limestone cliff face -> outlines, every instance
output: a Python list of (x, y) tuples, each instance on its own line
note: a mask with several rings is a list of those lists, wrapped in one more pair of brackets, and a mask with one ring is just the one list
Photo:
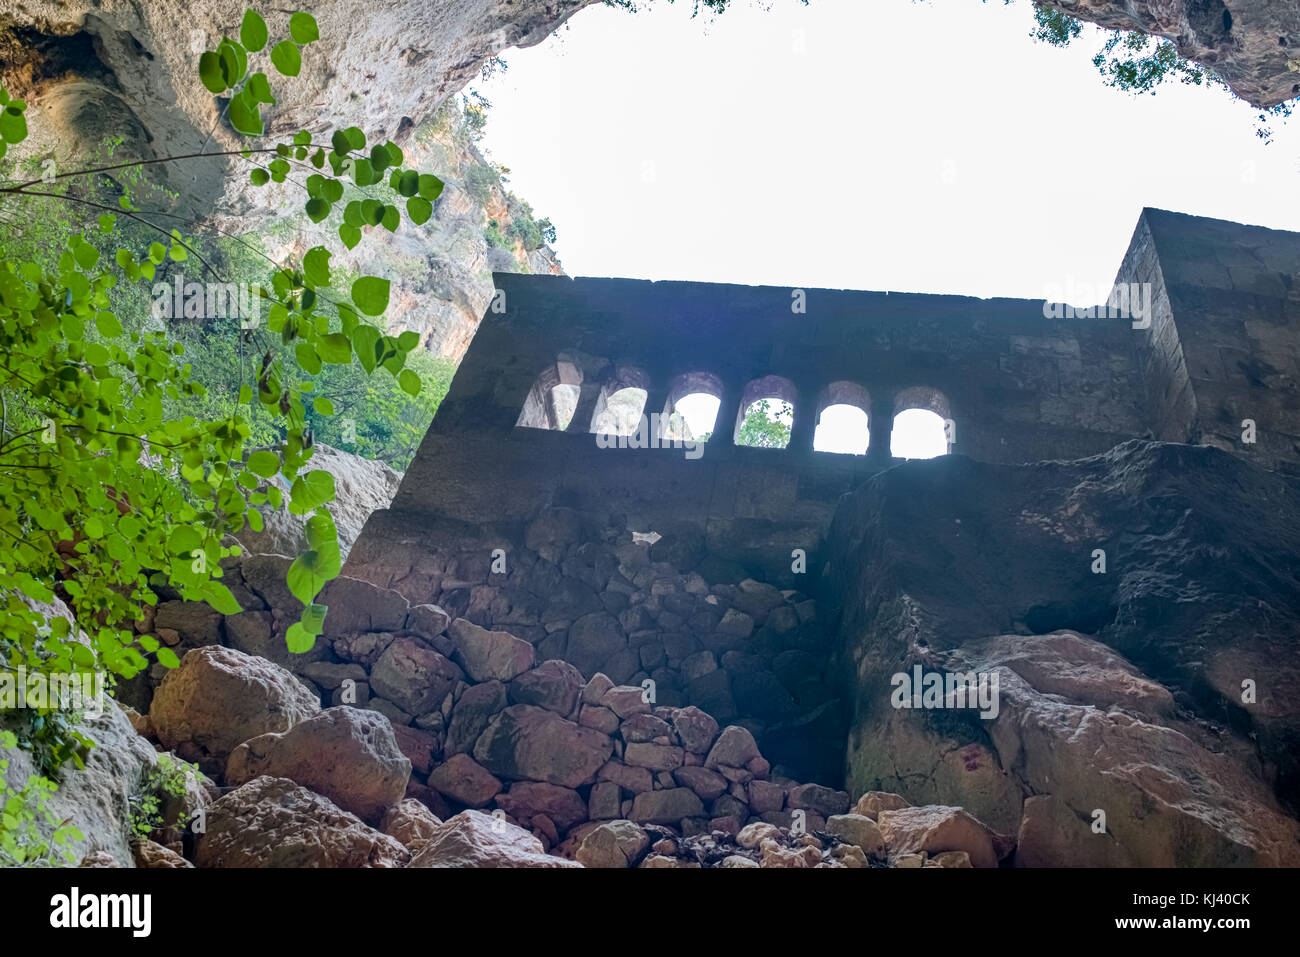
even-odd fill
[(1136, 31), (1171, 40), (1181, 56), (1213, 70), (1238, 95), (1256, 107), (1270, 107), (1300, 95), (1300, 6), (1268, 0), (1079, 0), (1047, 0), (1041, 5), (1056, 8), (1073, 16), (1109, 29)]
[[(197, 55), (224, 35), (236, 35), (245, 0), (205, 0), (140, 4), (127, 0), (10, 0), (0, 11), (0, 76), (13, 93), (29, 100), (33, 131), (49, 131), (35, 146), (58, 146), (59, 157), (71, 156), (113, 134), (124, 137), (124, 148), (144, 159), (237, 147), (230, 129), (219, 122), (219, 102), (197, 82)], [(268, 121), (268, 134), (358, 125), (371, 137), (390, 138), (403, 147), (413, 130), (477, 75), (484, 60), (510, 47), (536, 45), (574, 13), (596, 0), (318, 0), (308, 6), (320, 25), (321, 40), (304, 49), (302, 75), (277, 89), (280, 99)], [(245, 219), (262, 209), (243, 177), (229, 177), (227, 161), (216, 157), (202, 165), (191, 163), (166, 168), (167, 185), (181, 193), (182, 212)], [(271, 30), (284, 32), (286, 14), (266, 9)]]

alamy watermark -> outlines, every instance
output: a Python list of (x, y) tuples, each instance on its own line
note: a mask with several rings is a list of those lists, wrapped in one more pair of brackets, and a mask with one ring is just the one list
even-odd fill
[(1086, 283), (1076, 283), (1071, 277), (1063, 288), (1053, 284), (1047, 286), (1047, 295), (1043, 304), (1043, 314), (1045, 318), (1060, 319), (1093, 318), (1129, 319), (1134, 329), (1150, 328), (1152, 303), (1152, 287), (1150, 283), (1119, 283), (1112, 286), (1103, 304), (1085, 307), (1067, 305), (1066, 301), (1081, 302), (1097, 302), (1101, 299), (1100, 290)]
[(705, 440), (685, 439), (673, 435), (671, 417), (658, 413), (653, 413), (648, 416), (642, 415), (633, 432), (618, 434), (607, 431), (596, 432), (597, 447), (604, 449), (619, 448), (642, 449), (675, 449), (684, 450), (686, 459), (698, 459), (703, 455)]
[(0, 710), (33, 709), (52, 709), (82, 712), (95, 718), (105, 712), (105, 684), (104, 673), (95, 671), (59, 672), (28, 671), (24, 665), (20, 665), (14, 670), (0, 670)]
[(161, 282), (154, 284), (151, 290), (152, 303), (151, 312), (154, 319), (182, 319), (209, 320), (219, 318), (238, 318), (242, 329), (258, 328), (261, 314), (262, 288), (256, 284), (186, 281), (183, 273), (178, 273), (171, 283)]
[(978, 709), (981, 718), (995, 719), (999, 712), (999, 681), (997, 672), (954, 672), (924, 671), (921, 665), (916, 664), (910, 674), (906, 672), (895, 673), (891, 678), (892, 687), (891, 704), (895, 709)]

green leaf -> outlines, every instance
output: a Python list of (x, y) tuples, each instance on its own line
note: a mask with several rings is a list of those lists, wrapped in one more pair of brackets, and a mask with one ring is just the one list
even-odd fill
[(243, 610), (228, 587), (219, 581), (209, 580), (202, 589), (203, 600), (222, 615), (232, 615), (237, 614)]
[(98, 220), (98, 224), (102, 233), (106, 234), (111, 233), (115, 226), (116, 220), (115, 215), (108, 213), (99, 214)]
[(258, 105), (246, 89), (232, 97), (229, 103), (228, 117), (232, 126), (236, 131), (249, 136), (259, 136), (265, 131)]
[(363, 131), (359, 127), (354, 126), (346, 128), (342, 131), (352, 150), (363, 150), (366, 144), (366, 138)]
[(260, 450), (251, 454), (246, 463), (246, 468), (255, 474), (264, 478), (268, 478), (276, 474), (280, 469), (280, 458), (275, 452), (267, 450)]
[(314, 223), (318, 223), (324, 220), (329, 214), (331, 206), (326, 200), (316, 197), (308, 200), (304, 208), (307, 215)]
[(312, 470), (296, 476), (290, 491), (290, 512), (294, 514), (305, 514), (335, 498), (335, 484), (333, 475), (325, 470)]
[(251, 97), (257, 102), (271, 104), (276, 102), (271, 92), (268, 79), (264, 73), (259, 71), (250, 76), (246, 85), (246, 89)]
[(155, 654), (157, 661), (167, 668), (172, 669), (179, 667), (180, 661), (175, 651), (168, 647), (159, 647)]
[(419, 190), (419, 184), (420, 176), (416, 170), (406, 170), (397, 177), (397, 182), (394, 188), (401, 195), (406, 198), (416, 196)]
[(313, 398), (313, 408), (316, 413), (323, 416), (332, 416), (334, 413), (334, 407), (332, 403), (329, 399), (322, 397)]
[(383, 226), (390, 232), (395, 232), (400, 224), (400, 212), (396, 206), (388, 205), (384, 207), (382, 219)]
[(354, 226), (344, 223), (339, 226), (338, 232), (341, 240), (349, 250), (353, 249), (363, 237), (360, 229)]
[(340, 333), (332, 333), (320, 337), (316, 343), (319, 354), (323, 361), (332, 364), (350, 364), (352, 355), (352, 345), (347, 336)]
[(304, 278), (307, 285), (313, 287), (328, 287), (330, 283), (330, 274), (329, 261), (331, 254), (324, 246), (315, 246), (305, 254), (303, 266), (304, 272)]
[(419, 395), (422, 383), (419, 375), (409, 368), (403, 368), (398, 376), (398, 381), (401, 388), (410, 395), (414, 397)]
[(352, 330), (351, 339), (355, 353), (362, 366), (367, 373), (372, 373), (377, 363), (376, 348), (381, 338), (380, 332), (372, 326), (366, 325), (358, 325)]
[(406, 205), (407, 213), (412, 222), (417, 225), (422, 225), (429, 220), (433, 211), (433, 206), (429, 201), (421, 197), (416, 196), (408, 199)]
[(245, 13), (241, 22), (240, 31), (240, 41), (249, 52), (257, 52), (263, 49), (268, 39), (268, 30), (265, 21), (257, 12), (250, 8)]
[(420, 174), (418, 180), (418, 192), (421, 197), (432, 202), (438, 198), (443, 190), (445, 184), (439, 178), (430, 174)]
[(117, 338), (123, 334), (123, 329), (117, 317), (111, 312), (102, 311), (97, 314), (95, 322), (98, 333), (102, 336), (109, 339)]
[(289, 22), (290, 35), (295, 42), (304, 45), (315, 41), (320, 37), (316, 21), (310, 14), (299, 11), (291, 15)]
[(201, 81), (205, 88), (215, 94), (220, 94), (229, 88), (224, 76), (221, 58), (216, 52), (208, 51), (201, 55), (199, 63), (199, 73)]
[(322, 368), (321, 360), (316, 350), (310, 342), (300, 340), (295, 347), (295, 356), (300, 366), (311, 375), (319, 374)]
[(373, 276), (364, 276), (353, 282), (351, 289), (351, 299), (362, 313), (368, 316), (381, 316), (388, 306), (390, 293), (390, 280)]
[(412, 330), (404, 330), (398, 337), (398, 344), (401, 349), (408, 353), (418, 346), (420, 341), (420, 337), (418, 333)]
[(293, 42), (286, 40), (275, 45), (270, 54), (272, 63), (281, 75), (292, 77), (298, 76), (301, 70), (301, 56), (298, 48)]
[(250, 173), (250, 181), (255, 186), (264, 186), (270, 179), (270, 175), (265, 169), (259, 168), (254, 168)]

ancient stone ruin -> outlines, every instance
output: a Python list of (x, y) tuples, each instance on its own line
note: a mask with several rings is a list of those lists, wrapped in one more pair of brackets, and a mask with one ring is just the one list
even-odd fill
[[(302, 528), (276, 512), (224, 574), (243, 611), (227, 616), (160, 586), (156, 610), (134, 626), (183, 656), (117, 687), (117, 707), (87, 726), (101, 745), (55, 795), (55, 810), (84, 822), (86, 864), (154, 866), (901, 867), (1294, 865), (1300, 862), (1296, 635), (1300, 633), (1299, 395), (1300, 235), (1145, 210), (1107, 305), (841, 291), (498, 275), (496, 295), (411, 468), (405, 475), (324, 448), (313, 461), (336, 474), (346, 567), (316, 599), (329, 608), (323, 636), (306, 655), (286, 651), (285, 630), (303, 611), (284, 583)], [(127, 840), (124, 796), (159, 760), (145, 741), (199, 767), (148, 840)], [(894, 415), (918, 407), (944, 418), (949, 454), (917, 462), (893, 458), (887, 439)], [(863, 456), (816, 451), (816, 421), (830, 404), (857, 404), (871, 431)], [(787, 448), (738, 445), (744, 409), (763, 396), (794, 406)], [(704, 392), (720, 400), (718, 422), (702, 447), (670, 416), (683, 394)], [(623, 433), (654, 417), (654, 443), (599, 434), (617, 408)], [(646, 397), (628, 416), (628, 389)]]

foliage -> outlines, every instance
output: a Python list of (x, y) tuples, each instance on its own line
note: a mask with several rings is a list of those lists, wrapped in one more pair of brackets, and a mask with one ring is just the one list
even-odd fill
[[(30, 775), (21, 789), (12, 788), (7, 779), (9, 760), (0, 757), (0, 867), (66, 866), (77, 863), (75, 855), (69, 845), (84, 838), (79, 829), (59, 820), (46, 803), (58, 787), (52, 780), (37, 774)], [(13, 749), (20, 744), (13, 732), (0, 731), (0, 747)], [(47, 838), (43, 836), (44, 830), (51, 835)]]
[[(308, 549), (289, 568), (288, 587), (305, 605), (304, 617), (287, 630), (289, 650), (306, 651), (320, 633), (327, 608), (312, 601), (341, 565), (333, 517), (334, 477), (309, 467), (318, 424), (334, 415), (333, 401), (319, 390), (330, 368), (383, 372), (412, 398), (422, 391), (421, 377), (406, 361), (419, 342), (417, 333), (387, 334), (381, 322), (389, 300), (389, 280), (365, 275), (346, 282), (330, 267), (331, 249), (317, 245), (289, 265), (272, 266), (251, 310), (240, 311), (237, 328), (225, 328), (227, 353), (239, 352), (228, 381), (239, 384), (214, 405), (171, 328), (143, 329), (138, 314), (123, 321), (113, 307), (127, 288), (138, 306), (145, 287), (181, 264), (190, 264), (212, 283), (226, 283), (217, 263), (177, 230), (159, 226), (124, 186), (115, 205), (50, 188), (50, 179), (0, 185), (0, 201), (59, 198), (98, 217), (96, 232), (63, 232), (43, 256), (0, 254), (0, 595), (8, 596), (0, 612), (6, 666), (53, 672), (106, 670), (129, 678), (148, 667), (150, 657), (170, 668), (178, 664), (174, 651), (129, 627), (156, 600), (152, 586), (166, 582), (186, 600), (203, 601), (227, 615), (240, 607), (222, 578), (221, 559), (237, 552), (227, 536), (262, 523), (258, 506), (280, 507), (287, 497), (267, 480), (278, 475), (288, 489), (288, 509), (305, 518)], [(305, 172), (303, 212), (314, 222), (327, 223), (350, 250), (370, 231), (427, 222), (443, 184), (435, 175), (405, 166), (402, 150), (392, 143), (368, 144), (363, 131), (350, 126), (319, 142), (308, 132), (243, 150), (254, 186), (286, 182), (293, 171)], [(226, 120), (249, 141), (263, 136), (262, 107), (276, 102), (271, 80), (254, 62), (260, 52), (273, 73), (291, 77), (301, 72), (301, 48), (318, 38), (315, 20), (301, 11), (287, 18), (288, 37), (273, 43), (263, 17), (249, 9), (237, 32), (198, 58), (199, 79), (210, 93), (226, 98)], [(0, 89), (0, 153), (27, 138), (26, 105)], [(73, 623), (59, 616), (47, 621), (18, 597), (49, 603), (58, 593), (89, 640), (74, 640)], [(274, 421), (274, 449), (261, 448), (254, 424)], [(96, 166), (50, 177), (54, 181), (90, 178), (108, 171)], [(344, 203), (345, 183), (365, 196)]]
[[(1226, 84), (1212, 70), (1181, 57), (1171, 40), (1142, 33), (1141, 31), (1106, 31), (1101, 47), (1092, 59), (1107, 86), (1136, 94), (1153, 93), (1163, 82), (1174, 81), (1188, 85), (1215, 87), (1231, 92)], [(1036, 25), (1032, 35), (1037, 39), (1058, 47), (1066, 47), (1083, 33), (1083, 22), (1054, 7), (1035, 4), (1034, 12)], [(1286, 120), (1294, 109), (1289, 102), (1258, 111), (1256, 135), (1270, 141), (1273, 133), (1267, 124), (1271, 118)]]
[(198, 774), (197, 766), (175, 759), (168, 753), (159, 754), (156, 765), (145, 776), (139, 792), (130, 798), (129, 825), (133, 836), (144, 839), (165, 826), (164, 811), (170, 800), (183, 797), (186, 793), (188, 776), (192, 773)]
[(489, 220), (488, 224), (484, 232), (484, 238), (490, 246), (506, 249), (511, 249), (513, 245), (512, 241), (501, 231), (497, 220)]
[(500, 185), (500, 177), (496, 170), (487, 165), (471, 165), (466, 171), (464, 178), (464, 188), (480, 207), (485, 205), (492, 199), (492, 191)]
[[(765, 448), (785, 448), (789, 443), (791, 432), (793, 410), (789, 403), (765, 398), (754, 402), (747, 410), (737, 438), (737, 444)], [(777, 403), (774, 410), (773, 402)]]

